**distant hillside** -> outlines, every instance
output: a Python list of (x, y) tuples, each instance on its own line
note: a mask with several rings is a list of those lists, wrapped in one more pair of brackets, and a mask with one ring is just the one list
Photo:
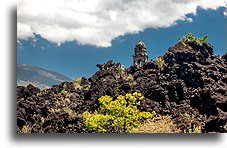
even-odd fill
[(28, 82), (31, 82), (37, 86), (37, 87), (42, 88), (47, 87), (45, 86), (52, 87), (53, 84), (54, 85), (59, 84), (66, 81), (71, 81), (71, 79), (63, 75), (53, 71), (47, 70), (34, 66), (26, 64), (17, 64), (17, 85), (20, 86), (26, 86)]

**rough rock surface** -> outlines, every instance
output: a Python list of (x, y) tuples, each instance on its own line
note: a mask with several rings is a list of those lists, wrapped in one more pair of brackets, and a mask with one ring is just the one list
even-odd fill
[(147, 111), (155, 111), (159, 114), (166, 115), (172, 115), (179, 128), (183, 129), (188, 126), (186, 121), (189, 115), (192, 124), (196, 126), (204, 126), (204, 132), (227, 132), (227, 56), (217, 57), (213, 52), (213, 48), (209, 43), (205, 43), (201, 46), (193, 41), (186, 41), (185, 45), (180, 42), (174, 46), (169, 48), (167, 53), (162, 57), (165, 62), (162, 67), (158, 66), (156, 62), (152, 60), (144, 64), (142, 68), (138, 68), (134, 65), (126, 69), (122, 69), (120, 64), (114, 64), (111, 60), (104, 64), (97, 64), (100, 69), (90, 79), (82, 78), (81, 83), (81, 88), (76, 88), (73, 82), (65, 82), (60, 85), (56, 85), (49, 89), (41, 90), (31, 85), (24, 87), (17, 87), (17, 125), (20, 130), (25, 125), (31, 126), (34, 132), (48, 132), (52, 133), (61, 132), (68, 133), (87, 132), (84, 125), (83, 119), (81, 115), (84, 111), (93, 111), (97, 109), (98, 103), (97, 99), (105, 94), (114, 97), (132, 92), (141, 92), (145, 97), (141, 105), (141, 109)]

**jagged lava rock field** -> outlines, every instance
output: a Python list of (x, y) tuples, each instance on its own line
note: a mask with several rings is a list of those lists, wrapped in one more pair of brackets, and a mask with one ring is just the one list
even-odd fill
[[(187, 127), (200, 126), (202, 132), (206, 133), (227, 132), (227, 53), (221, 57), (214, 55), (213, 48), (208, 42), (201, 45), (191, 40), (187, 40), (185, 43), (179, 42), (174, 46), (169, 48), (167, 53), (160, 57), (165, 61), (161, 65), (156, 61), (152, 60), (146, 63), (141, 68), (134, 65), (124, 70), (119, 63), (115, 64), (111, 60), (103, 64), (96, 64), (99, 69), (92, 77), (88, 78), (83, 77), (72, 82), (64, 82), (59, 85), (55, 85), (51, 88), (41, 90), (33, 85), (21, 86), (17, 86), (17, 123), (18, 133), (24, 126), (29, 126), (31, 133), (85, 133), (89, 132), (86, 127), (84, 122), (83, 115), (84, 111), (93, 112), (98, 109), (99, 104), (98, 99), (102, 96), (107, 95), (115, 98), (121, 95), (137, 92), (142, 94), (145, 98), (141, 101), (140, 110), (150, 112), (154, 111), (161, 116), (167, 115), (171, 116), (177, 128), (183, 132)], [(187, 121), (188, 116), (190, 116), (190, 122)]]

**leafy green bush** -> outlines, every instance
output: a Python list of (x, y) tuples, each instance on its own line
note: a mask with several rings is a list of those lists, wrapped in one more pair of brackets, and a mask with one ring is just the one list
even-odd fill
[(208, 35), (203, 36), (202, 38), (198, 38), (193, 35), (195, 34), (190, 33), (189, 32), (187, 36), (183, 36), (182, 38), (178, 37), (178, 40), (183, 43), (185, 43), (186, 40), (191, 40), (196, 41), (201, 47), (202, 45), (202, 44), (207, 42), (208, 38)]
[(116, 101), (115, 99), (114, 101), (112, 97), (106, 95), (98, 99), (100, 106), (96, 112), (92, 114), (88, 112), (84, 113), (85, 124), (87, 128), (89, 131), (98, 132), (119, 132), (124, 133), (129, 131), (133, 128), (138, 126), (139, 124), (139, 120), (141, 119), (145, 119), (150, 118), (157, 113), (153, 112), (151, 113), (149, 112), (142, 112), (137, 108), (140, 106), (140, 102), (144, 97), (139, 93), (134, 92), (136, 93), (131, 94), (127, 94), (124, 96), (121, 95), (117, 97)]

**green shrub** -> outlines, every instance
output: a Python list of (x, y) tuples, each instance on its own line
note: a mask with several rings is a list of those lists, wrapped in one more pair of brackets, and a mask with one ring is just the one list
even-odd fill
[(208, 38), (208, 35), (203, 36), (202, 38), (198, 38), (193, 35), (195, 34), (190, 33), (189, 32), (187, 36), (183, 36), (182, 38), (178, 37), (178, 40), (184, 44), (186, 40), (191, 40), (196, 41), (201, 47), (202, 45), (202, 44), (207, 42)]
[(165, 62), (162, 58), (163, 57), (158, 57), (157, 61), (156, 59), (156, 64), (157, 64), (159, 68), (163, 68), (163, 66)]
[(125, 69), (124, 68), (123, 69), (124, 65), (120, 65), (120, 67), (119, 65), (117, 69), (119, 74), (124, 74)]
[(118, 80), (121, 78), (124, 78), (126, 75), (124, 67), (123, 69), (124, 65), (119, 65), (117, 68), (117, 73), (115, 75), (115, 79)]
[(61, 92), (62, 95), (66, 96), (68, 93), (67, 91), (63, 89)]
[(85, 124), (87, 128), (89, 131), (98, 132), (119, 132), (124, 133), (129, 131), (133, 128), (138, 126), (139, 124), (139, 120), (141, 119), (145, 119), (150, 118), (157, 113), (153, 112), (151, 113), (149, 112), (142, 112), (137, 108), (140, 106), (140, 102), (144, 97), (139, 93), (134, 92), (136, 93), (131, 94), (127, 94), (123, 97), (122, 95), (118, 96), (116, 100), (113, 100), (113, 98), (109, 96), (102, 96), (102, 97), (98, 99), (100, 105), (98, 109), (95, 113), (91, 114), (92, 113), (86, 112), (84, 114)]
[(63, 108), (63, 109), (67, 114), (68, 112), (68, 115), (72, 117), (73, 115), (73, 110), (71, 108), (67, 106), (68, 107)]

